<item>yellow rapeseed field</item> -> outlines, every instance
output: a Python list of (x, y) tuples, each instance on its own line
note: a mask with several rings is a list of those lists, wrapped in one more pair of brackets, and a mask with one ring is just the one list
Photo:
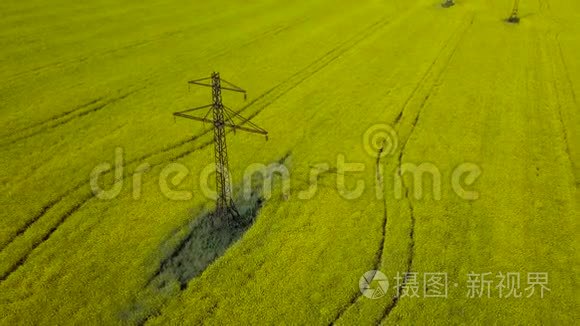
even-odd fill
[[(569, 325), (578, 324), (578, 219), (580, 83), (580, 2), (576, 0), (520, 0), (518, 25), (505, 22), (513, 7), (512, 0), (458, 0), (447, 9), (436, 0), (207, 1), (3, 0), (0, 7), (0, 325), (121, 324), (345, 324), (540, 324)], [(241, 131), (226, 134), (235, 202), (251, 222), (231, 229), (212, 225), (213, 201), (204, 182), (214, 161), (212, 125), (174, 118), (171, 113), (211, 103), (210, 88), (188, 86), (187, 81), (208, 76), (214, 71), (248, 91), (247, 96), (223, 91), (224, 104), (268, 131), (268, 139)], [(248, 167), (274, 175), (271, 194), (259, 181), (248, 199), (241, 196)], [(373, 269), (385, 274), (388, 284), (377, 278), (368, 286), (385, 290), (371, 300), (361, 288), (362, 275)], [(108, 200), (95, 195), (94, 186), (120, 190)], [(436, 294), (431, 274), (444, 275), (445, 292)], [(388, 137), (369, 141), (370, 133), (385, 130)], [(104, 173), (95, 181), (95, 170)]]

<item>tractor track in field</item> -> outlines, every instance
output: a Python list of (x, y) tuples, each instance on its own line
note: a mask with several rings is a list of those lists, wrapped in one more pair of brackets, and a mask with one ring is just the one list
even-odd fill
[[(401, 167), (403, 162), (403, 157), (408, 143), (414, 132), (415, 131), (424, 107), (435, 91), (436, 87), (441, 84), (442, 79), (454, 57), (458, 48), (467, 32), (474, 23), (475, 14), (472, 14), (469, 20), (469, 24), (465, 27), (461, 25), (458, 31), (457, 40), (453, 42), (454, 35), (447, 41), (439, 55), (440, 57), (446, 48), (453, 44), (450, 53), (446, 56), (446, 60), (440, 72), (436, 74), (434, 81), (430, 86), (420, 105), (414, 120), (411, 125), (409, 133), (404, 142), (401, 148), (398, 159), (398, 166)], [(404, 200), (408, 204), (410, 220), (409, 234), (408, 255), (406, 272), (401, 285), (397, 288), (397, 293), (392, 299), (391, 303), (387, 306), (378, 322), (379, 323), (386, 319), (399, 302), (402, 292), (406, 285), (410, 274), (412, 272), (415, 253), (415, 231), (416, 221), (415, 210), (413, 202), (409, 196), (409, 188), (405, 183), (401, 169), (398, 169), (397, 172), (404, 190)]]
[[(74, 109), (54, 116), (46, 120), (38, 122), (29, 126), (15, 130), (14, 132), (19, 132), (29, 130), (42, 125), (46, 125), (66, 117), (69, 119), (50, 126), (21, 138), (9, 142), (5, 144), (0, 144), (0, 146), (6, 146), (29, 137), (31, 137), (44, 131), (49, 128), (53, 128), (65, 123), (73, 119), (95, 111), (95, 109), (84, 111), (74, 116), (69, 118), (70, 115), (78, 111), (95, 104), (104, 99), (102, 96), (79, 106)], [(138, 158), (128, 161), (127, 164), (146, 159), (155, 155), (165, 153), (191, 142), (206, 134), (212, 130), (207, 130), (199, 134), (185, 139), (156, 152), (146, 154)], [(290, 25), (278, 26), (247, 42), (240, 45), (240, 47), (248, 46), (259, 41), (268, 36), (276, 35), (284, 31), (296, 26), (296, 24)], [(43, 207), (40, 216), (33, 218), (31, 223), (26, 223), (23, 228), (18, 230), (16, 236), (21, 235), (30, 224), (35, 222), (47, 209), (53, 206), (57, 202), (51, 202)], [(231, 53), (231, 49), (226, 49), (221, 52), (213, 56), (212, 59)], [(242, 108), (241, 112), (262, 97), (258, 97)], [(297, 24), (303, 23), (307, 19), (298, 19)], [(74, 187), (75, 191), (83, 184), (80, 184)], [(125, 98), (131, 94), (125, 96), (121, 96), (118, 100)], [(96, 109), (100, 110), (104, 107), (98, 106)], [(62, 195), (65, 196), (70, 193), (70, 191)], [(267, 92), (269, 93), (275, 89), (272, 89)], [(255, 112), (252, 117), (258, 114)], [(12, 238), (8, 243), (14, 239)], [(145, 89), (143, 88), (137, 90)]]
[(117, 48), (101, 50), (102, 51), (95, 51), (83, 56), (50, 63), (32, 68), (31, 69), (15, 73), (5, 78), (9, 82), (13, 81), (16, 79), (32, 74), (38, 75), (48, 71), (71, 65), (80, 64), (95, 58), (101, 58), (105, 56), (113, 55), (117, 53), (136, 48), (145, 45), (153, 43), (157, 41), (183, 33), (189, 29), (169, 32), (156, 35), (155, 37), (151, 39), (132, 42)]
[(0, 253), (7, 247), (15, 240), (19, 237), (23, 235), (28, 229), (42, 217), (51, 209), (60, 202), (67, 197), (78, 190), (87, 183), (83, 182), (78, 184), (74, 187), (69, 190), (59, 197), (50, 201), (40, 209), (40, 211), (31, 218), (32, 219), (27, 220), (25, 224), (17, 230), (15, 234), (10, 238), (2, 248), (0, 248)]
[[(86, 55), (54, 62), (39, 66), (7, 76), (5, 80), (9, 82), (26, 75), (37, 74), (54, 69), (73, 64), (79, 64), (94, 58), (100, 58), (104, 56), (113, 55), (120, 52), (133, 49), (177, 36), (195, 32), (200, 32), (212, 29), (216, 24), (215, 20), (198, 24), (181, 29), (157, 34), (148, 39), (130, 42), (120, 47), (111, 49), (104, 49), (99, 51), (91, 52)], [(255, 13), (253, 11), (245, 12), (245, 16), (250, 16)], [(223, 21), (228, 21), (229, 17), (225, 16), (220, 19)], [(267, 31), (265, 34), (269, 34)]]
[[(576, 187), (580, 184), (577, 174), (576, 164), (572, 154), (570, 143), (570, 138), (574, 138), (574, 136), (570, 137), (570, 132), (566, 125), (565, 119), (562, 112), (562, 99), (569, 96), (573, 104), (578, 105), (577, 95), (574, 88), (574, 84), (571, 78), (560, 39), (562, 26), (567, 25), (560, 21), (553, 15), (549, 1), (538, 0), (540, 5), (540, 9), (553, 24), (552, 28), (554, 31), (546, 33), (548, 43), (553, 42), (553, 44), (546, 44), (544, 48), (551, 49), (555, 52), (550, 55), (552, 67), (551, 75), (554, 88), (554, 93), (556, 97), (556, 111), (557, 119), (561, 129), (561, 136), (565, 146), (564, 150), (569, 162), (570, 167)], [(566, 81), (561, 86), (558, 82), (558, 75), (564, 76)]]
[[(573, 176), (574, 176), (576, 185), (578, 184), (576, 173), (575, 166), (571, 150), (569, 132), (566, 126), (565, 120), (562, 113), (562, 104), (561, 98), (567, 94), (561, 94), (561, 92), (569, 93), (573, 103), (578, 104), (574, 88), (574, 85), (570, 76), (561, 44), (559, 38), (561, 34), (557, 33), (554, 39), (556, 46), (556, 54), (552, 58), (558, 58), (557, 63), (555, 59), (552, 61), (554, 65), (553, 70), (554, 77), (553, 79), (555, 84), (554, 87), (556, 96), (558, 100), (557, 111), (559, 123), (561, 126), (563, 139), (565, 146), (565, 151), (569, 161)], [(561, 91), (561, 87), (558, 87), (556, 80), (556, 74), (558, 70), (566, 77), (566, 91)]]
[(74, 108), (58, 114), (52, 116), (45, 120), (39, 121), (31, 124), (25, 127), (14, 129), (9, 132), (14, 133), (24, 132), (31, 129), (41, 126), (68, 116), (87, 107), (89, 107), (99, 102), (105, 98), (103, 97), (99, 97), (89, 101), (82, 104), (78, 105)]
[[(102, 101), (105, 97), (100, 97), (80, 105), (75, 108), (53, 116), (43, 121), (40, 121), (25, 127), (14, 130), (10, 133), (18, 133), (25, 132), (32, 129), (38, 129), (34, 131), (1, 144), (0, 146), (8, 146), (20, 141), (41, 133), (49, 129), (55, 128), (68, 122), (76, 118), (101, 110), (106, 106), (131, 95), (136, 92), (146, 88), (145, 87), (132, 91), (95, 106), (94, 105)], [(249, 46), (258, 42), (265, 38), (276, 35), (292, 28), (306, 21), (306, 18), (301, 18), (291, 24), (277, 26), (235, 47), (235, 49), (240, 49)], [(209, 61), (231, 53), (232, 48), (226, 48), (209, 57)], [(176, 146), (182, 145), (190, 140), (186, 140), (177, 144)], [(94, 107), (88, 110), (82, 110), (87, 108)]]
[[(420, 90), (426, 86), (434, 73), (434, 69), (443, 57), (447, 58), (441, 69), (435, 76), (423, 98), (413, 121), (410, 126), (410, 130), (401, 147), (397, 161), (400, 168), (407, 144), (413, 133), (419, 121), (422, 110), (430, 98), (431, 98), (435, 88), (439, 85), (461, 42), (468, 29), (472, 26), (475, 18), (474, 13), (469, 20), (469, 24), (462, 30), (463, 24), (447, 39), (434, 59), (420, 79), (403, 104), (399, 113), (392, 124), (399, 126), (404, 113), (410, 105), (411, 101), (419, 96)], [(412, 269), (414, 255), (415, 239), (414, 235), (416, 219), (414, 212), (414, 207), (409, 197), (409, 189), (405, 184), (399, 168), (398, 172), (402, 182), (402, 186), (405, 191), (405, 195), (404, 200), (409, 204), (410, 219), (409, 242), (408, 249), (407, 272), (400, 287), (397, 290), (397, 295), (393, 297), (392, 301), (385, 309), (382, 316), (376, 322), (377, 324), (389, 316), (388, 315), (396, 306), (403, 289), (408, 279), (407, 278)], [(384, 197), (383, 220), (381, 224), (382, 230), (382, 234), (379, 247), (373, 267), (374, 270), (378, 270), (383, 259), (384, 249), (384, 244), (386, 240), (387, 234), (386, 228), (388, 223), (388, 203)], [(336, 316), (329, 325), (334, 325), (343, 315), (352, 306), (363, 296), (358, 290), (345, 306), (341, 308)], [(377, 183), (382, 184), (382, 177), (379, 173), (380, 161), (380, 151), (376, 161), (377, 169)], [(449, 48), (453, 44), (449, 54), (445, 55), (445, 50)]]
[[(333, 62), (342, 54), (350, 49), (370, 35), (363, 35), (363, 38), (350, 45), (348, 41), (343, 43), (329, 51), (316, 60), (306, 66), (306, 67), (295, 73), (285, 80), (271, 88), (242, 107), (237, 113), (244, 113), (248, 108), (256, 106), (261, 101), (265, 101), (259, 105), (258, 109), (248, 115), (247, 118), (250, 120), (256, 116), (280, 98), (293, 90), (309, 78)], [(165, 153), (185, 145), (191, 141), (211, 132), (211, 128), (198, 134), (191, 138), (177, 142), (164, 149), (142, 156), (136, 160), (143, 160), (159, 154)], [(178, 159), (192, 153), (192, 151), (185, 151), (176, 158)], [(375, 23), (372, 27), (379, 23)]]
[[(387, 23), (383, 18), (365, 28), (363, 32), (358, 34), (346, 41), (340, 44), (282, 82), (278, 84), (255, 99), (238, 111), (240, 113), (262, 101), (265, 101), (255, 111), (248, 116), (249, 120), (254, 117), (281, 97), (291, 91), (321, 70), (329, 65), (337, 59), (343, 54), (357, 45), (378, 31)], [(28, 252), (14, 264), (0, 278), (0, 282), (5, 280), (20, 267), (25, 264), (31, 253), (51, 237), (54, 232), (71, 216), (93, 198), (92, 193), (76, 204), (57, 219), (57, 223), (47, 231), (40, 241), (36, 241)], [(61, 196), (45, 205), (35, 217), (22, 228), (17, 231), (18, 235), (13, 237), (4, 247), (2, 250), (6, 250), (12, 242), (22, 235), (39, 220), (44, 216), (55, 206), (63, 200), (87, 184), (85, 180)], [(189, 138), (172, 145), (168, 148), (152, 152), (139, 158), (140, 159), (146, 159), (162, 153), (168, 152), (190, 143), (193, 138)], [(174, 161), (211, 145), (213, 141), (207, 141), (193, 148), (181, 152), (173, 156), (169, 161)], [(193, 137), (194, 141), (211, 131), (209, 129)], [(153, 167), (163, 164), (163, 162), (150, 165)], [(126, 163), (127, 165), (137, 161), (133, 160)], [(122, 181), (124, 178), (115, 181)]]
[[(450, 44), (456, 35), (452, 34), (450, 38), (446, 41), (438, 53), (413, 90), (404, 103), (402, 109), (394, 120), (394, 124), (398, 125), (411, 101), (415, 98), (418, 92), (427, 82), (428, 76), (429, 78), (434, 68), (437, 64), (444, 56), (443, 54)], [(472, 26), (476, 15), (472, 15), (468, 26), (463, 31), (463, 33), (459, 33), (461, 29), (456, 30), (459, 36), (451, 52), (447, 57), (447, 62), (444, 64), (443, 69), (437, 77), (437, 82), (433, 83), (424, 98), (420, 108), (423, 108), (431, 95), (432, 91), (438, 84), (441, 77), (451, 61), (452, 60), (459, 45), (468, 28)]]
[(230, 53), (235, 50), (239, 50), (259, 42), (264, 39), (271, 36), (275, 36), (285, 31), (293, 28), (306, 21), (308, 19), (303, 18), (289, 24), (275, 27), (262, 33), (247, 41), (241, 43), (232, 48), (227, 48), (216, 51), (213, 55), (209, 56), (207, 59), (209, 61), (222, 57)]
[[(402, 187), (404, 190), (404, 200), (408, 203), (409, 207), (410, 224), (409, 229), (409, 235), (408, 254), (406, 270), (402, 283), (397, 289), (396, 295), (392, 298), (391, 302), (385, 309), (382, 316), (378, 320), (377, 324), (381, 322), (388, 317), (390, 313), (397, 305), (408, 280), (408, 277), (412, 271), (414, 257), (415, 255), (415, 239), (414, 235), (416, 222), (416, 218), (414, 212), (414, 207), (409, 197), (409, 187), (407, 187), (401, 174), (400, 168), (398, 171), (398, 175), (401, 181)], [(398, 157), (399, 167), (402, 164), (403, 150)]]
[(32, 74), (38, 75), (51, 70), (60, 68), (69, 65), (80, 64), (89, 60), (93, 58), (101, 57), (121, 52), (124, 50), (135, 48), (152, 42), (159, 39), (153, 40), (148, 40), (133, 42), (118, 48), (110, 49), (106, 50), (96, 51), (85, 56), (75, 58), (67, 59), (46, 64), (32, 68), (31, 69), (15, 73), (7, 77), (6, 76), (6, 81), (11, 82), (19, 78)]
[[(419, 121), (423, 109), (428, 101), (432, 96), (437, 86), (441, 84), (442, 79), (454, 57), (458, 48), (467, 32), (474, 23), (475, 14), (472, 14), (469, 20), (469, 24), (465, 27), (461, 25), (458, 31), (457, 40), (453, 42), (454, 35), (447, 41), (439, 55), (440, 57), (446, 48), (453, 44), (450, 53), (446, 56), (446, 60), (440, 72), (435, 77), (434, 81), (430, 86), (420, 105), (414, 120), (411, 125), (410, 131), (401, 148), (398, 159), (398, 166), (401, 167), (403, 162), (403, 158), (407, 145), (415, 130)], [(413, 202), (409, 196), (409, 188), (405, 183), (401, 169), (398, 169), (397, 172), (404, 190), (404, 200), (408, 204), (410, 220), (408, 252), (408, 256), (406, 268), (406, 272), (401, 284), (397, 290), (397, 294), (392, 298), (391, 303), (387, 306), (378, 322), (379, 323), (386, 319), (399, 302), (402, 292), (406, 285), (410, 274), (412, 272), (415, 253), (415, 231), (416, 221), (415, 210)]]
[(572, 96), (573, 101), (578, 104), (576, 93), (574, 87), (574, 85), (570, 76), (568, 66), (566, 62), (562, 47), (561, 48), (561, 43), (559, 39), (561, 37), (560, 36), (559, 32), (556, 36), (556, 43), (558, 50), (558, 55), (560, 59), (561, 65), (565, 74), (568, 85), (569, 90)]
[[(375, 255), (375, 258), (373, 264), (373, 270), (378, 270), (380, 266), (382, 260), (385, 240), (386, 240), (386, 227), (388, 220), (388, 214), (386, 198), (383, 198), (383, 217), (381, 225), (382, 234), (379, 243), (379, 248)], [(356, 291), (347, 304), (341, 308), (333, 320), (329, 325), (334, 325), (343, 315), (343, 314), (361, 298), (362, 294), (360, 291)], [(384, 148), (382, 146), (377, 153), (376, 164), (376, 185), (380, 187), (384, 191), (383, 178), (381, 171), (381, 159), (382, 153)]]
[[(1, 276), (0, 277), (0, 283), (5, 280), (14, 272), (26, 262), (31, 253), (43, 243), (49, 239), (52, 235), (68, 218), (94, 198), (94, 194), (90, 192), (82, 197), (80, 201), (75, 204), (57, 219), (57, 222), (45, 233), (43, 237), (33, 243), (30, 249)], [(2, 250), (6, 249), (12, 242), (22, 235), (37, 221), (48, 213), (48, 211), (63, 200), (77, 191), (87, 184), (87, 182), (83, 182), (66, 192), (64, 195), (52, 201), (41, 209), (40, 213), (24, 225), (10, 241), (6, 244)], [(213, 141), (208, 141), (192, 149), (174, 156), (168, 161), (174, 161), (189, 154), (207, 147), (213, 144)], [(149, 166), (152, 168), (163, 164), (166, 162), (160, 162)], [(122, 181), (127, 177), (123, 177), (120, 179), (115, 180), (118, 182)]]
[(96, 99), (79, 106), (74, 109), (52, 117), (44, 121), (35, 124), (35, 126), (30, 126), (26, 128), (23, 128), (16, 132), (28, 131), (32, 129), (37, 129), (25, 134), (8, 140), (8, 141), (1, 144), (2, 148), (37, 135), (43, 132), (56, 128), (74, 120), (99, 111), (111, 105), (123, 100), (133, 94), (145, 88), (146, 87), (142, 87), (111, 98), (101, 103), (102, 98)]
[[(24, 264), (35, 249), (43, 243), (50, 238), (50, 237), (66, 220), (70, 216), (84, 205), (88, 200), (83, 200), (75, 205), (64, 213), (59, 219), (56, 224), (52, 226), (44, 236), (38, 241), (33, 244), (29, 251), (28, 251), (0, 277), (0, 283), (5, 280), (14, 272)], [(88, 199), (93, 196), (91, 194)]]

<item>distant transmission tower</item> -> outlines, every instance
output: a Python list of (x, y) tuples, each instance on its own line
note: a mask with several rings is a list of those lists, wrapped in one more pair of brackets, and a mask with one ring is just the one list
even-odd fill
[(519, 23), (520, 21), (520, 19), (518, 15), (519, 5), (519, 0), (514, 0), (514, 4), (511, 15), (510, 16), (507, 20), (508, 22), (513, 23)]
[(453, 0), (444, 0), (446, 1), (441, 4), (442, 7), (447, 8), (454, 6), (455, 4)]
[[(213, 125), (214, 145), (214, 155), (216, 171), (216, 188), (218, 196), (216, 206), (216, 214), (215, 218), (219, 219), (219, 223), (226, 221), (229, 214), (235, 218), (240, 216), (235, 206), (232, 196), (226, 140), (226, 127), (230, 128), (234, 131), (239, 130), (266, 135), (266, 140), (268, 132), (253, 123), (236, 112), (227, 107), (222, 103), (221, 90), (226, 90), (243, 93), (246, 99), (246, 91), (220, 78), (219, 73), (213, 72), (210, 77), (189, 81), (188, 84), (193, 84), (212, 88), (212, 95), (213, 103), (207, 105), (173, 113), (173, 115), (198, 121), (211, 123)], [(203, 117), (197, 117), (185, 113), (205, 109), (210, 108)], [(213, 119), (207, 118), (211, 111)], [(239, 123), (234, 122), (234, 118), (240, 121)], [(226, 86), (222, 86), (222, 81)], [(207, 83), (211, 80), (211, 84)]]

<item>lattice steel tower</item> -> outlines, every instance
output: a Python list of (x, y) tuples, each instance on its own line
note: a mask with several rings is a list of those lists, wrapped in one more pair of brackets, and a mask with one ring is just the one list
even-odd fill
[(514, 0), (514, 3), (511, 15), (510, 16), (507, 20), (508, 22), (513, 23), (518, 23), (520, 22), (520, 18), (518, 14), (519, 8), (519, 0)]
[[(210, 77), (189, 81), (188, 83), (212, 88), (212, 104), (174, 113), (173, 115), (203, 122), (210, 122), (213, 126), (214, 155), (216, 174), (216, 188), (218, 197), (216, 204), (216, 217), (220, 218), (224, 218), (229, 214), (235, 217), (240, 216), (233, 201), (226, 140), (226, 127), (233, 129), (232, 131), (241, 130), (265, 135), (267, 140), (267, 131), (259, 127), (236, 112), (225, 106), (222, 102), (221, 91), (226, 90), (244, 93), (244, 98), (246, 95), (246, 91), (220, 78), (219, 73), (215, 72)], [(210, 108), (204, 117), (197, 117), (185, 113), (203, 109)], [(207, 118), (210, 112), (212, 112), (212, 120)], [(239, 124), (235, 122), (234, 118), (240, 120)], [(223, 87), (222, 82), (227, 86)], [(211, 84), (206, 83), (211, 80)]]

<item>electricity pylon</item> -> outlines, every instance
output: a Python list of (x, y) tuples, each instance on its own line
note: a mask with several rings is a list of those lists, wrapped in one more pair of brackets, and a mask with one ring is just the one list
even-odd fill
[(446, 1), (441, 4), (442, 7), (447, 8), (454, 6), (455, 4), (453, 0), (444, 0)]
[(514, 0), (514, 4), (511, 15), (510, 16), (507, 20), (508, 22), (513, 23), (519, 23), (520, 21), (520, 19), (518, 15), (519, 5), (519, 0)]
[[(216, 204), (216, 211), (215, 218), (219, 219), (218, 224), (226, 220), (228, 214), (231, 214), (234, 218), (239, 217), (239, 213), (236, 208), (232, 196), (231, 181), (229, 171), (229, 167), (226, 140), (226, 127), (231, 128), (234, 132), (238, 130), (265, 135), (267, 140), (268, 132), (229, 108), (222, 103), (221, 91), (225, 90), (243, 93), (246, 99), (246, 91), (220, 78), (219, 73), (213, 72), (210, 77), (189, 81), (188, 84), (210, 87), (212, 88), (212, 103), (204, 106), (173, 113), (173, 115), (198, 121), (211, 123), (213, 125), (214, 151), (214, 156), (216, 172), (216, 188), (218, 197)], [(197, 117), (185, 113), (209, 108), (204, 117)], [(212, 119), (207, 118), (211, 111)], [(238, 123), (234, 122), (235, 118), (241, 121)], [(227, 87), (222, 86), (223, 82)]]

